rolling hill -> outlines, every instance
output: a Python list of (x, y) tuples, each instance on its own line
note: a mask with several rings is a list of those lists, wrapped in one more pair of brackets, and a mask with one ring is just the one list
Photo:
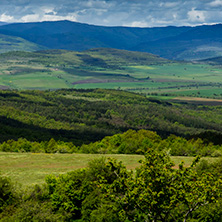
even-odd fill
[(221, 23), (216, 25), (207, 25), (195, 27), (176, 36), (168, 38), (163, 38), (158, 40), (152, 41), (148, 41), (137, 46), (131, 49), (141, 51), (148, 51), (151, 53), (157, 54), (163, 57), (166, 57), (170, 59), (184, 60), (195, 60), (213, 57), (220, 56), (222, 55), (222, 27)]
[(51, 49), (60, 49), (80, 51), (96, 48), (113, 48), (147, 52), (155, 54), (168, 59), (185, 60), (193, 60), (210, 58), (211, 57), (222, 56), (222, 24), (212, 25), (206, 25), (194, 27), (175, 27), (171, 26), (167, 27), (140, 28), (130, 27), (108, 27), (91, 25), (68, 21), (48, 21), (46, 22), (22, 23), (8, 24), (0, 27), (0, 34), (9, 35), (23, 38), (38, 45)]
[[(132, 75), (134, 71), (129, 71), (125, 68), (129, 66), (148, 65), (161, 65), (166, 63), (170, 63), (170, 61), (148, 53), (132, 52), (124, 50), (101, 48), (81, 52), (62, 50), (45, 50), (33, 52), (9, 52), (0, 54), (0, 87), (3, 88), (7, 87), (10, 88), (24, 89), (33, 88), (43, 89), (58, 88), (73, 88), (76, 84), (87, 83), (95, 83), (99, 82), (104, 83), (111, 82), (125, 82), (123, 83), (138, 81), (141, 77), (137, 78)], [(142, 76), (143, 79), (147, 77), (146, 75)]]
[(0, 21), (0, 26), (8, 24), (9, 23), (1, 22)]
[(204, 64), (209, 64), (215, 66), (221, 66), (222, 64), (222, 56), (217, 56), (219, 57), (215, 57), (202, 60), (198, 61), (199, 62), (206, 63)]
[(120, 27), (107, 27), (90, 25), (67, 21), (58, 21), (54, 22), (23, 23), (11, 24), (0, 27), (0, 34), (18, 36), (27, 40), (46, 47), (53, 49), (82, 50), (101, 47), (107, 47), (111, 48), (124, 49), (128, 50), (136, 46), (141, 43), (148, 41), (152, 41), (164, 38), (176, 36), (182, 33), (191, 29), (191, 27), (184, 27), (142, 28)]
[(171, 62), (171, 61), (149, 53), (143, 52), (139, 52), (123, 50), (108, 48), (96, 48), (98, 49), (93, 49), (82, 51), (82, 52), (66, 50), (43, 50), (32, 52), (11, 52), (0, 54), (1, 59), (9, 60), (13, 58), (18, 61), (22, 61), (25, 58), (32, 61), (34, 63), (44, 63), (46, 66), (48, 62), (52, 65), (62, 66), (65, 67), (65, 65), (77, 67), (82, 66), (91, 66), (100, 67), (105, 66), (110, 67), (115, 66), (115, 67), (127, 65), (145, 65), (162, 64)]
[(57, 140), (74, 142), (77, 145), (85, 144), (99, 140), (105, 137), (105, 136), (127, 131), (129, 129), (139, 130), (140, 129), (155, 130), (160, 135), (164, 137), (173, 134), (185, 137), (194, 136), (197, 134), (203, 134), (204, 140), (213, 139), (215, 144), (221, 144), (221, 136), (222, 124), (221, 114), (222, 106), (209, 107), (185, 104), (176, 104), (149, 99), (146, 96), (119, 90), (89, 89), (85, 90), (63, 89), (61, 90), (49, 90), (45, 91), (31, 90), (20, 91), (16, 90), (8, 90), (0, 91), (0, 126), (1, 142), (11, 139), (25, 138), (31, 141), (48, 141), (52, 138)]
[(41, 46), (34, 43), (28, 41), (24, 39), (19, 37), (11, 36), (0, 34), (0, 53), (2, 53), (10, 51), (33, 51), (42, 50), (46, 48), (46, 47)]
[[(13, 89), (57, 89), (65, 88), (88, 89), (102, 88), (105, 89), (118, 89), (141, 93), (153, 96), (164, 96), (168, 99), (180, 96), (205, 97), (213, 99), (222, 99), (221, 83), (221, 67), (207, 64), (202, 64), (171, 61), (149, 53), (123, 50), (108, 48), (98, 48), (79, 52), (75, 51), (54, 49), (31, 52), (23, 52), (15, 51), (0, 54), (0, 89), (8, 88)], [(215, 104), (215, 101), (210, 102)]]

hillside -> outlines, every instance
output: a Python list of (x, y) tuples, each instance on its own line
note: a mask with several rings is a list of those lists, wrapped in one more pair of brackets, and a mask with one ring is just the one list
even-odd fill
[(183, 96), (202, 97), (222, 100), (222, 95), (221, 88), (222, 84), (221, 79), (221, 67), (212, 66), (208, 64), (188, 63), (171, 61), (149, 53), (106, 48), (98, 48), (80, 52), (64, 50), (45, 50), (34, 52), (9, 52), (0, 54), (0, 89), (8, 88), (13, 89), (52, 89), (67, 88), (86, 89), (93, 88), (118, 89), (141, 93), (153, 96), (165, 96), (168, 100), (174, 97)]
[(144, 51), (148, 51), (155, 54), (171, 59), (184, 60), (182, 59), (189, 60), (195, 60), (207, 58), (214, 57), (222, 55), (222, 24), (217, 24), (219, 25), (215, 25), (207, 26), (208, 25), (193, 27), (193, 28), (178, 35), (168, 38), (163, 38), (158, 40), (152, 41), (148, 41), (137, 46), (132, 48), (133, 50)]
[[(48, 50), (33, 52), (11, 52), (0, 54), (1, 73), (0, 78), (0, 85), (4, 87), (25, 89), (34, 88), (44, 89), (57, 88), (73, 88), (78, 84), (85, 83), (97, 83), (98, 81), (102, 83), (113, 82), (117, 84), (122, 82), (126, 83), (140, 81), (140, 78), (135, 77), (132, 75), (134, 72), (129, 73), (126, 69), (127, 66), (148, 65), (160, 65), (171, 62), (167, 60), (151, 54), (138, 52), (133, 52), (122, 50), (101, 48), (87, 51), (79, 52), (63, 50)], [(146, 76), (143, 76), (144, 81), (147, 81)]]
[(142, 51), (152, 53), (168, 59), (191, 60), (203, 59), (222, 55), (222, 24), (212, 25), (206, 25), (194, 27), (175, 27), (171, 26), (167, 27), (140, 28), (128, 27), (108, 27), (91, 25), (68, 21), (57, 21), (55, 22), (47, 22), (25, 23), (8, 24), (0, 27), (0, 33), (6, 35), (20, 37), (39, 45), (52, 49), (62, 49), (80, 51), (96, 48), (113, 48), (138, 51)]
[(0, 26), (5, 25), (9, 24), (5, 22), (0, 22)]
[(218, 56), (220, 57), (215, 57), (202, 60), (197, 61), (200, 62), (201, 62), (205, 64), (209, 64), (215, 66), (221, 66), (222, 64), (222, 56)]
[(45, 63), (49, 62), (52, 65), (65, 65), (82, 66), (86, 66), (90, 65), (99, 67), (106, 64), (108, 66), (113, 66), (118, 67), (116, 66), (137, 65), (143, 65), (162, 64), (172, 62), (170, 61), (150, 53), (121, 50), (109, 48), (99, 48), (95, 49), (92, 49), (80, 52), (67, 50), (44, 50), (33, 52), (9, 52), (4, 54), (0, 54), (0, 58), (11, 59), (13, 58), (15, 61), (19, 61), (25, 58), (34, 63)]
[(141, 43), (148, 41), (152, 41), (157, 40), (163, 38), (176, 36), (190, 29), (190, 27), (180, 27), (146, 28), (117, 27), (107, 27), (90, 25), (67, 21), (58, 21), (56, 22), (49, 22), (29, 23), (11, 24), (0, 27), (0, 32), (1, 34), (17, 36), (21, 37), (27, 40), (46, 47), (53, 49), (82, 50), (101, 47), (107, 47), (111, 48), (124, 49), (128, 50), (136, 46)]
[(184, 104), (176, 104), (150, 99), (142, 95), (116, 90), (108, 90), (97, 89), (93, 90), (68, 90), (46, 91), (0, 91), (0, 133), (1, 135), (0, 142), (12, 139), (16, 140), (21, 137), (31, 141), (48, 141), (52, 138), (63, 141), (72, 142), (76, 145), (86, 144), (92, 142), (97, 141), (108, 135), (124, 132), (131, 128), (137, 130), (143, 129), (156, 131), (160, 136), (165, 137), (173, 134), (185, 137), (196, 137), (197, 134), (206, 141), (211, 141), (217, 144), (222, 144), (221, 138), (222, 126), (221, 111), (221, 106), (212, 107)]
[(11, 36), (0, 34), (0, 53), (2, 53), (10, 51), (34, 51), (41, 50), (45, 49), (45, 47), (38, 45), (34, 43), (28, 41), (24, 39), (19, 37)]

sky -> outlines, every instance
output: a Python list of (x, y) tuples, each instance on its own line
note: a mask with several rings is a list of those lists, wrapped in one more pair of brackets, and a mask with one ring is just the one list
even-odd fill
[(193, 26), (205, 24), (209, 24), (222, 23), (222, 0), (61, 0), (0, 0), (0, 21), (5, 22), (32, 22), (66, 20), (97, 25), (110, 26), (148, 27), (179, 26)]

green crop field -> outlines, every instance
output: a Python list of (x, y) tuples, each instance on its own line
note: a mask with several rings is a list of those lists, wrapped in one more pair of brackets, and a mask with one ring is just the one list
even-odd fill
[[(144, 157), (140, 155), (124, 155), (114, 154), (110, 155), (94, 154), (55, 154), (33, 153), (10, 153), (0, 152), (0, 170), (3, 175), (10, 177), (14, 181), (25, 186), (39, 183), (43, 183), (46, 175), (52, 174), (56, 175), (81, 168), (87, 167), (88, 162), (93, 159), (102, 157), (109, 158), (114, 158), (126, 165), (128, 169), (134, 169), (139, 166), (138, 161)], [(192, 157), (171, 157), (177, 166), (181, 161), (185, 161), (185, 166), (189, 166), (194, 158)], [(207, 160), (213, 161), (217, 158), (212, 158), (208, 157)]]
[(203, 64), (179, 62), (174, 62), (156, 57), (150, 54), (110, 49), (100, 49), (96, 50), (91, 50), (83, 52), (76, 52), (61, 50), (54, 50), (42, 51), (34, 53), (22, 52), (12, 52), (0, 54), (0, 88), (23, 89), (46, 89), (69, 88), (83, 89), (92, 88), (115, 89), (127, 90), (129, 91), (162, 96), (167, 94), (167, 96), (188, 96), (205, 97), (222, 99), (222, 70), (221, 66), (212, 66), (208, 64)]

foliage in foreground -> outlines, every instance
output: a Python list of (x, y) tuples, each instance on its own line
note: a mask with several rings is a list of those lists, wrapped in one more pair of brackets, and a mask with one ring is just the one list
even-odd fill
[[(30, 191), (23, 191), (21, 199), (17, 201), (17, 205), (13, 207), (9, 202), (4, 205), (4, 213), (0, 214), (1, 221), (99, 221), (118, 221), (116, 222), (138, 221), (219, 221), (222, 215), (221, 207), (222, 189), (222, 177), (214, 167), (213, 174), (200, 168), (196, 172), (196, 165), (200, 158), (196, 158), (190, 167), (185, 168), (181, 162), (179, 169), (175, 169), (173, 164), (167, 155), (163, 152), (159, 152), (149, 148), (141, 165), (135, 172), (127, 171), (125, 165), (110, 158), (107, 162), (104, 158), (90, 162), (88, 168), (82, 169), (58, 176), (47, 176), (46, 183), (42, 186), (36, 186)], [(217, 163), (220, 165), (222, 160)]]

